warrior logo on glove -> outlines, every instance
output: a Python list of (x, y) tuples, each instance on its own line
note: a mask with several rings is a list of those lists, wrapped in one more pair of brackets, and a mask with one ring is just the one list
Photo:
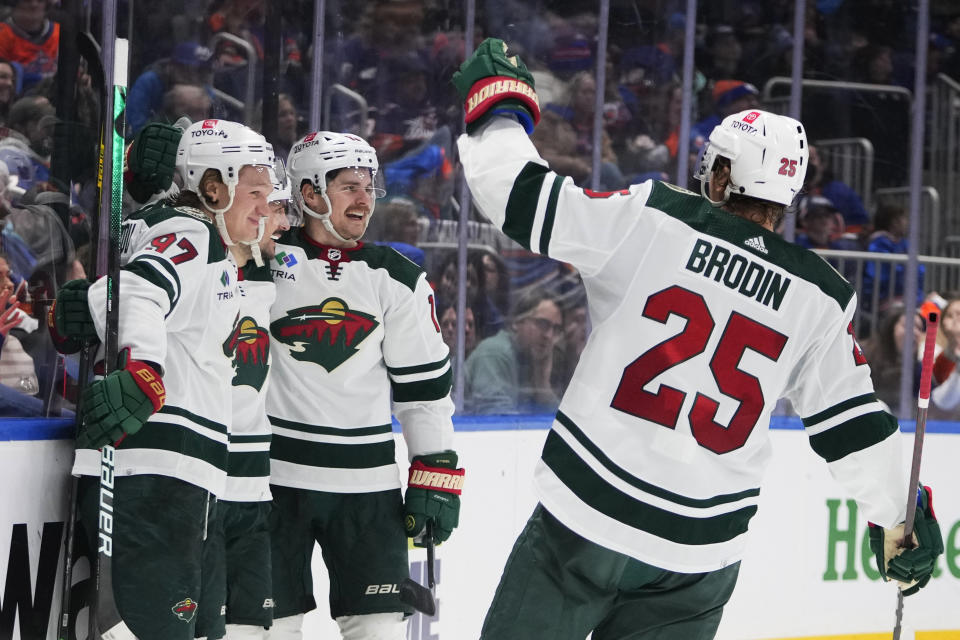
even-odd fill
[(453, 450), (444, 452), (413, 457), (409, 472), (408, 486), (405, 497), (405, 525), (407, 536), (415, 539), (415, 546), (425, 533), (428, 519), (434, 522), (434, 538), (437, 543), (445, 541), (459, 522), (460, 496), (462, 490), (465, 470), (457, 467), (458, 456)]
[(459, 71), (454, 74), (452, 81), (465, 105), (465, 119), (468, 133), (485, 123), (490, 116), (498, 114), (517, 117), (529, 135), (540, 118), (540, 106), (534, 87), (533, 76), (518, 56), (507, 56), (507, 45), (501, 40), (488, 37), (461, 66)]

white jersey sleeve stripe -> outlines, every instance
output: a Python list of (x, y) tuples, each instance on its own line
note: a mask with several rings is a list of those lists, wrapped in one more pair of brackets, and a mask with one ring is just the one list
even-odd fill
[(354, 435), (350, 435), (348, 430), (344, 430), (342, 435), (309, 433), (297, 430), (274, 426), (273, 431), (274, 435), (301, 440), (308, 442), (339, 444), (365, 444), (391, 441), (393, 437), (391, 432), (386, 432), (381, 434), (363, 435), (358, 436)]
[(400, 376), (391, 373), (390, 377), (393, 383), (398, 384), (404, 384), (420, 382), (428, 380), (435, 380), (441, 378), (451, 370), (451, 366), (448, 361), (439, 369)]
[(871, 403), (854, 407), (832, 417), (810, 426), (805, 429), (809, 436), (817, 435), (842, 424), (847, 421), (866, 414), (877, 412), (882, 412), (885, 410), (878, 400)]

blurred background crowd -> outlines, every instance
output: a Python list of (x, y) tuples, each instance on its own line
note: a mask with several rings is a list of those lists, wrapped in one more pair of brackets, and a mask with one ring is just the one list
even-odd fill
[[(611, 192), (652, 177), (691, 188), (690, 174), (676, 176), (679, 154), (693, 167), (712, 128), (727, 114), (758, 106), (785, 114), (791, 90), (795, 0), (714, 0), (697, 3), (689, 134), (684, 136), (682, 66), (687, 20), (681, 0), (611, 0), (605, 26), (596, 0), (476, 0), (472, 43), (465, 43), (467, 3), (461, 0), (202, 0), (119, 0), (118, 32), (131, 40), (125, 136), (129, 140), (149, 122), (225, 118), (245, 122), (264, 132), (281, 157), (311, 128), (356, 132), (377, 147), (388, 195), (377, 204), (366, 241), (388, 243), (425, 269), (437, 293), (437, 319), (453, 354), (462, 346), (457, 395), (460, 413), (546, 413), (555, 409), (591, 330), (582, 287), (572, 267), (535, 255), (503, 237), (471, 209), (462, 214), (463, 193), (454, 140), (462, 130), (462, 108), (448, 79), (470, 49), (488, 35), (505, 39), (533, 71), (544, 115), (531, 139), (552, 168), (585, 188)], [(805, 0), (802, 119), (812, 145), (805, 191), (795, 204), (787, 237), (822, 254), (857, 287), (862, 306), (855, 328), (872, 369), (880, 397), (898, 413), (903, 348), (906, 254), (921, 253), (916, 304), (932, 304), (944, 310), (937, 371), (936, 418), (960, 418), (960, 258), (960, 222), (955, 214), (960, 101), (960, 4), (951, 0), (931, 0), (927, 51), (925, 169), (919, 246), (909, 247), (909, 179), (918, 0)], [(83, 30), (100, 36), (98, 4), (79, 0), (3, 0), (0, 9), (0, 271), (4, 291), (19, 294), (13, 328), (0, 323), (0, 416), (54, 415), (69, 408), (75, 393), (71, 364), (56, 357), (39, 319), (60, 283), (95, 272), (97, 141), (102, 121), (99, 73), (78, 52)], [(467, 239), (465, 275), (456, 250)]]

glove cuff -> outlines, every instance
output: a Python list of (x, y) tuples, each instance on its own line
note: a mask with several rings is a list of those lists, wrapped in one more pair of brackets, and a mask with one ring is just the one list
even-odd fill
[(134, 382), (137, 386), (147, 397), (150, 400), (155, 412), (160, 410), (163, 406), (165, 402), (165, 388), (161, 378), (153, 368), (145, 362), (136, 360), (130, 360), (126, 363), (125, 370), (130, 373)]
[(410, 466), (408, 480), (408, 487), (428, 490), (445, 492), (457, 495), (461, 495), (464, 479), (465, 470), (463, 468), (455, 469), (428, 466), (418, 459), (414, 459)]
[(540, 116), (540, 109), (538, 97), (533, 87), (522, 81), (505, 76), (489, 76), (478, 81), (473, 84), (465, 100), (465, 122), (469, 124), (481, 117), (496, 103), (508, 99), (513, 99), (518, 101), (529, 110), (533, 125), (539, 124)]

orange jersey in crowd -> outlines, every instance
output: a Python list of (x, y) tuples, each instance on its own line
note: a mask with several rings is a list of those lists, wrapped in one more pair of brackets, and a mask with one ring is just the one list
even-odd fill
[(46, 29), (44, 35), (39, 43), (28, 38), (24, 32), (7, 22), (0, 23), (0, 58), (18, 62), (23, 66), (25, 72), (32, 73), (51, 74), (56, 71), (60, 28), (58, 23), (50, 21)]

